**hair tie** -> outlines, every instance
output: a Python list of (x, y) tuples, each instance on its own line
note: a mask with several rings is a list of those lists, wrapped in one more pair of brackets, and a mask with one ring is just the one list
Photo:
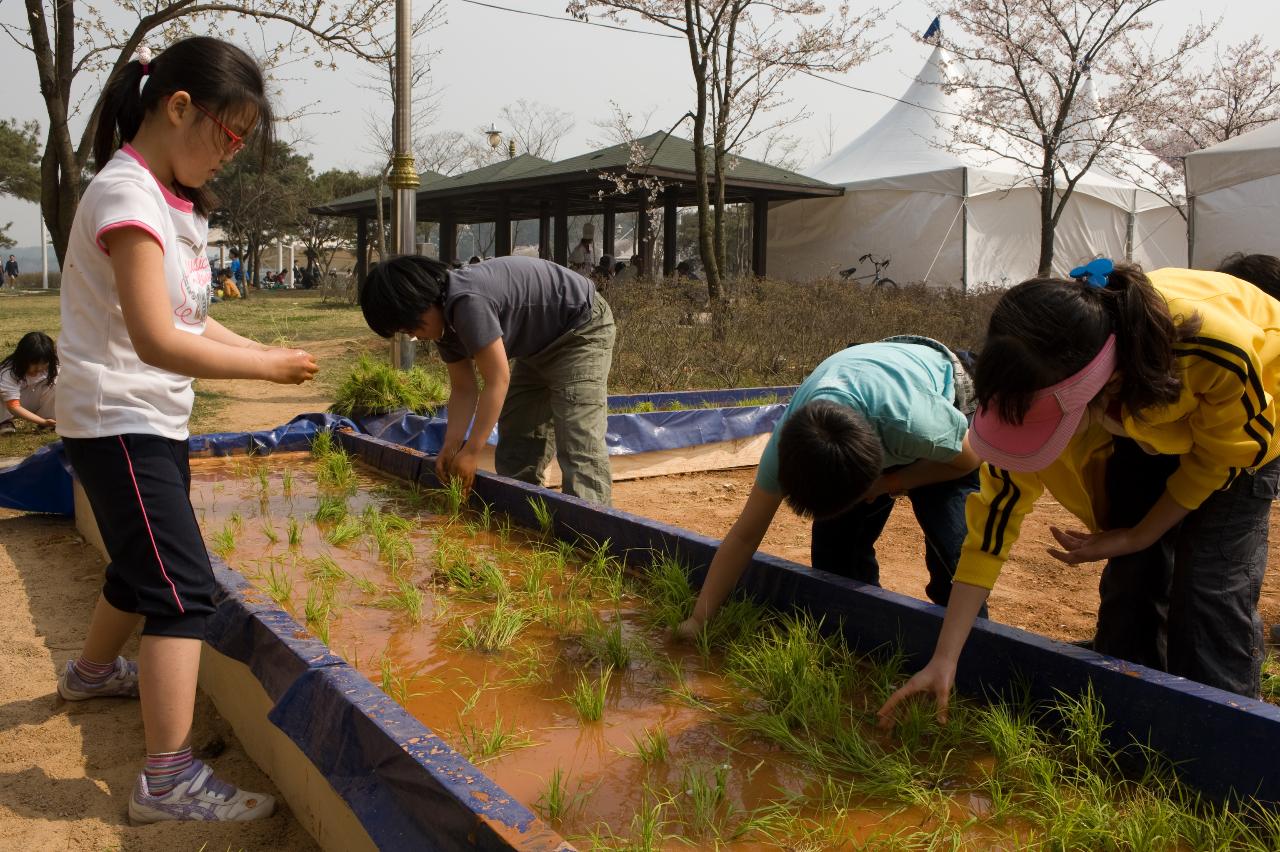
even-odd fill
[(1098, 258), (1085, 265), (1074, 268), (1069, 273), (1070, 277), (1093, 288), (1102, 289), (1108, 287), (1109, 277), (1114, 270), (1114, 262), (1107, 258)]
[(130, 60), (140, 63), (142, 73), (139, 88), (140, 93), (146, 79), (152, 73), (153, 56), (149, 47), (145, 44), (139, 44)]

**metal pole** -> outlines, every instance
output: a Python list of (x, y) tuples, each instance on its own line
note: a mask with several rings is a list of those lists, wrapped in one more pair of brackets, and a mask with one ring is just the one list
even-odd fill
[[(392, 190), (392, 216), (393, 252), (399, 255), (413, 254), (415, 249), (416, 213), (416, 189), (419, 185), (412, 150), (412, 31), (411, 0), (396, 0), (396, 44), (393, 134), (394, 156), (388, 182)], [(409, 336), (398, 332), (393, 339), (391, 356), (393, 368), (407, 370), (413, 366), (415, 357), (414, 342)]]
[(42, 289), (47, 290), (49, 286), (49, 280), (47, 234), (42, 212), (39, 216), (41, 243), (42, 255), (41, 254), (42, 266)]

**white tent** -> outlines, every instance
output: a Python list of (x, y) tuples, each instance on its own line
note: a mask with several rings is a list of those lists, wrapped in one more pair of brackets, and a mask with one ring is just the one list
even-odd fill
[(1280, 121), (1188, 155), (1185, 162), (1187, 187), (1192, 220), (1190, 244), (1191, 266), (1198, 268), (1213, 268), (1227, 255), (1236, 252), (1280, 255)]
[[(811, 171), (813, 177), (846, 187), (844, 197), (781, 203), (770, 209), (768, 254), (771, 268), (784, 279), (811, 280), (857, 265), (859, 276), (873, 267), (858, 260), (867, 253), (892, 259), (884, 274), (902, 283), (924, 282), (934, 286), (1009, 285), (1034, 274), (1039, 258), (1039, 195), (1021, 164), (979, 152), (955, 153), (944, 149), (955, 125), (958, 100), (944, 91), (945, 53), (936, 46), (918, 76), (899, 101), (871, 128)], [(1125, 257), (1141, 191), (1133, 183), (1093, 170), (1081, 179), (1057, 227), (1055, 267), (1060, 273), (1095, 256)]]

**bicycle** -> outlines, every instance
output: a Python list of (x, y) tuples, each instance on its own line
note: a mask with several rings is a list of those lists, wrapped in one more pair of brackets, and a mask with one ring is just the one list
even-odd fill
[(882, 271), (890, 265), (891, 258), (887, 257), (882, 260), (876, 259), (870, 252), (858, 258), (860, 263), (864, 263), (869, 260), (875, 267), (874, 273), (859, 276), (855, 275), (859, 267), (850, 267), (839, 272), (840, 277), (847, 281), (861, 281), (870, 279), (870, 285), (875, 288), (887, 287), (896, 290), (899, 286), (896, 281), (883, 275)]

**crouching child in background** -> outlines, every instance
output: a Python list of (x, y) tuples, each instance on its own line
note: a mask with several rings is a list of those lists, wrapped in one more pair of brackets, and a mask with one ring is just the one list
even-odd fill
[(16, 432), (14, 418), (21, 418), (43, 428), (52, 428), (57, 424), (54, 419), (55, 385), (58, 369), (58, 358), (55, 343), (46, 333), (32, 331), (23, 336), (13, 352), (0, 363), (0, 397), (4, 403), (0, 416), (0, 434), (11, 434)]
[[(607, 424), (607, 384), (615, 336), (612, 312), (589, 278), (548, 261), (518, 256), (500, 257), (454, 270), (431, 258), (405, 255), (374, 265), (360, 293), (361, 308), (372, 331), (386, 338), (400, 332), (435, 342), (449, 372), (450, 392), (445, 440), (435, 467), (441, 480), (456, 476), (469, 489), (478, 466), (480, 452), (496, 423), (499, 432), (494, 465), (498, 474), (540, 485), (553, 451), (562, 472), (563, 492), (607, 506), (611, 500), (611, 472), (605, 440)], [(482, 391), (476, 377), (477, 369), (483, 381)]]
[(946, 606), (965, 531), (965, 498), (977, 488), (978, 456), (968, 447), (968, 416), (973, 410), (972, 385), (957, 356), (941, 344), (927, 338), (907, 336), (850, 347), (828, 358), (800, 385), (762, 455), (754, 486), (740, 515), (717, 551), (690, 618), (676, 629), (681, 638), (692, 638), (704, 627), (735, 587), (784, 500), (801, 516), (813, 519), (811, 555), (812, 567), (876, 585), (880, 584), (875, 545), (895, 504), (894, 494), (906, 493), (925, 538), (928, 581), (924, 592), (931, 601)]

